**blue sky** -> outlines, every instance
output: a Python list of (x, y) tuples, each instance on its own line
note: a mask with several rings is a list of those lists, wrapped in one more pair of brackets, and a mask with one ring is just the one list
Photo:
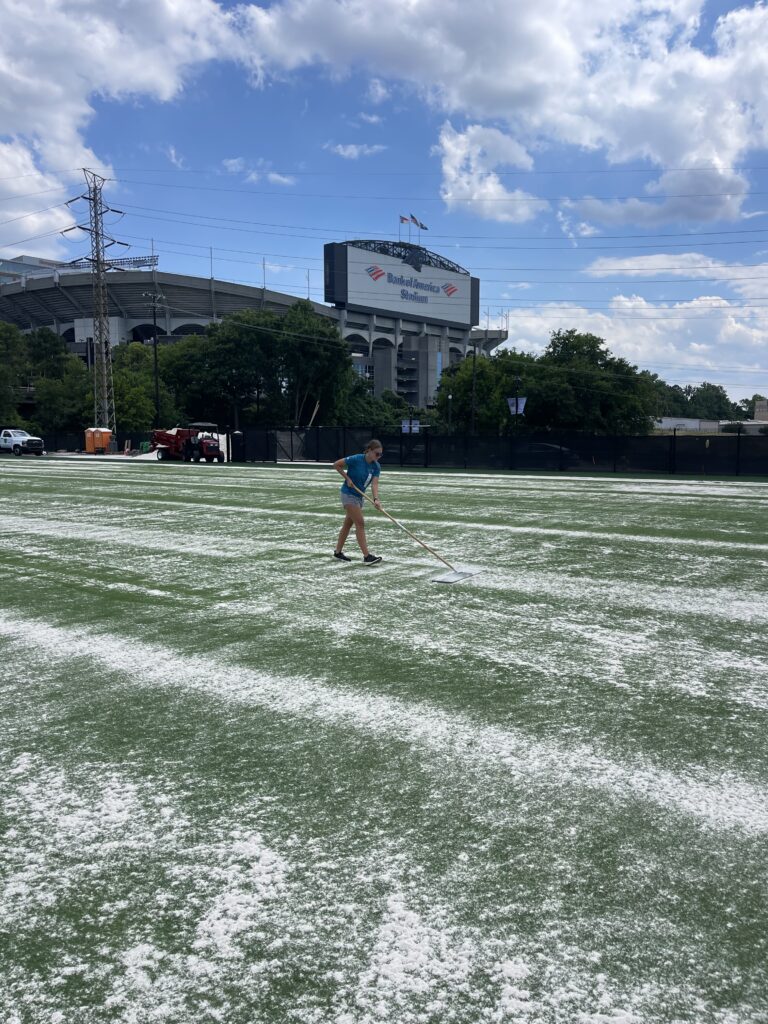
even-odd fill
[(81, 166), (92, 167), (109, 179), (106, 198), (126, 215), (110, 219), (112, 235), (130, 244), (127, 255), (160, 254), (160, 269), (209, 276), (244, 281), (322, 300), (322, 243), (347, 238), (397, 238), (399, 214), (415, 214), (428, 228), (420, 242), (463, 265), (481, 279), (481, 326), (508, 327), (512, 346), (541, 352), (553, 329), (573, 327), (601, 335), (613, 351), (675, 383), (722, 382), (734, 397), (768, 392), (768, 13), (765, 5), (702, 4), (693, 0), (541, 0), (537, 3), (490, 0), (471, 5), (450, 0), (392, 0), (381, 10), (354, 0), (286, 0), (258, 5), (195, 0), (143, 0), (105, 5), (94, 0), (46, 0), (45, 9), (14, 1), (4, 6), (0, 59), (0, 253), (74, 257), (86, 251), (86, 239), (58, 233), (87, 212), (62, 203), (83, 189)]

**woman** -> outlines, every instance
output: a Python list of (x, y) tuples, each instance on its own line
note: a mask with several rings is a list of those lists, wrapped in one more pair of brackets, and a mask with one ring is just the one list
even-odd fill
[(340, 490), (341, 503), (345, 511), (345, 519), (339, 534), (334, 556), (338, 560), (348, 562), (353, 560), (343, 552), (343, 548), (351, 528), (354, 524), (357, 542), (362, 552), (364, 565), (375, 565), (382, 561), (382, 557), (371, 554), (367, 545), (363, 512), (364, 499), (362, 494), (370, 482), (375, 506), (380, 510), (381, 504), (378, 494), (380, 467), (378, 461), (384, 452), (380, 440), (372, 439), (366, 444), (363, 453), (341, 458), (334, 463), (334, 468), (345, 478)]

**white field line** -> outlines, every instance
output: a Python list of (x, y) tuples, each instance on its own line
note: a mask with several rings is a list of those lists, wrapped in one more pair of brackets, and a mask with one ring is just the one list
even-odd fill
[[(449, 520), (418, 520), (410, 516), (399, 520), (415, 532), (426, 529), (453, 529), (466, 525), (474, 532), (504, 533), (513, 535), (567, 538), (617, 544), (621, 543), (662, 545), (768, 553), (768, 544), (734, 540), (696, 538), (568, 529), (537, 525), (525, 526), (479, 523), (467, 516)], [(29, 521), (34, 521), (35, 534), (78, 539), (95, 539), (115, 543), (129, 543), (135, 547), (143, 542), (152, 545), (151, 536), (140, 524), (130, 529), (110, 526), (99, 527), (89, 523), (87, 527), (74, 527), (71, 521), (47, 518), (26, 510), (24, 523), (18, 516), (0, 516), (0, 532), (6, 536), (20, 533), (28, 535), (30, 531)], [(289, 516), (293, 522), (302, 519), (341, 519), (341, 511), (323, 512), (292, 508), (224, 506), (199, 503), (146, 499), (120, 499), (145, 505), (151, 503), (192, 513), (197, 510), (209, 516), (213, 513), (234, 512), (243, 517), (265, 517), (281, 521)], [(173, 538), (178, 536), (177, 520), (171, 518), (167, 535), (169, 546), (173, 546)], [(233, 543), (242, 544), (242, 537), (231, 537)], [(198, 551), (193, 538), (190, 550)], [(203, 544), (197, 544), (203, 554)]]
[[(449, 560), (460, 569), (482, 569), (482, 574), (463, 583), (462, 587), (546, 597), (556, 601), (589, 599), (601, 606), (643, 609), (667, 614), (705, 616), (745, 623), (768, 623), (768, 602), (764, 594), (731, 588), (719, 588), (715, 591), (683, 586), (663, 587), (642, 583), (596, 580), (559, 573), (531, 572), (521, 567), (510, 569), (498, 563), (491, 567), (483, 567), (449, 552)], [(327, 544), (319, 552), (316, 544), (302, 544), (295, 541), (295, 525), (280, 519), (287, 532), (285, 536), (256, 540), (249, 537), (214, 534), (211, 540), (199, 533), (195, 539), (185, 539), (178, 530), (136, 529), (124, 527), (88, 525), (87, 532), (70, 521), (35, 518), (35, 530), (30, 532), (28, 524), (22, 530), (16, 517), (0, 517), (0, 533), (7, 539), (18, 535), (21, 546), (30, 545), (39, 554), (41, 537), (64, 541), (78, 541), (91, 547), (101, 545), (105, 549), (130, 548), (142, 551), (240, 561), (271, 553), (288, 543), (293, 553), (308, 556), (326, 553)], [(404, 568), (420, 576), (440, 566), (435, 560), (416, 552), (403, 558), (387, 556), (386, 568)], [(329, 513), (306, 513), (314, 517), (339, 519)], [(40, 575), (39, 570), (29, 569), (32, 576)], [(432, 538), (421, 534), (428, 543)]]
[[(584, 577), (574, 578), (562, 573), (526, 570), (518, 567), (511, 569), (499, 564), (486, 568), (452, 554), (449, 560), (460, 569), (478, 569), (481, 573), (465, 583), (461, 587), (528, 595), (539, 600), (543, 597), (557, 601), (590, 600), (603, 607), (635, 608), (678, 615), (705, 615), (741, 623), (768, 623), (768, 600), (763, 593), (721, 588), (712, 593), (697, 587), (660, 587), (639, 583), (592, 581)], [(137, 530), (116, 526), (88, 526), (87, 538), (82, 528), (66, 520), (35, 520), (34, 534), (27, 528), (17, 531), (24, 543), (34, 541), (34, 550), (40, 555), (39, 538), (48, 537), (60, 541), (79, 541), (92, 547), (130, 549), (141, 551), (239, 561), (274, 552), (275, 548), (289, 543), (293, 552), (305, 556), (318, 554), (317, 544), (296, 544), (293, 523), (283, 539), (274, 537), (258, 541), (242, 537), (223, 539), (218, 535), (213, 543), (200, 536), (195, 542), (179, 536), (178, 531)], [(431, 569), (440, 569), (436, 561), (417, 552), (407, 557), (387, 556), (385, 568), (405, 568), (421, 577)], [(7, 540), (18, 528), (16, 520), (12, 526), (0, 516), (0, 529)], [(30, 568), (33, 578), (41, 572)], [(328, 544), (318, 553), (327, 553)], [(114, 584), (103, 589), (116, 589)]]
[(273, 713), (366, 733), (379, 740), (410, 744), (415, 751), (446, 760), (455, 768), (507, 774), (511, 780), (553, 784), (562, 787), (577, 785), (605, 791), (613, 798), (647, 800), (670, 811), (693, 817), (712, 829), (738, 828), (748, 833), (768, 833), (768, 791), (750, 784), (733, 772), (708, 773), (703, 770), (676, 774), (638, 760), (622, 764), (603, 755), (593, 746), (530, 739), (522, 730), (479, 724), (468, 716), (446, 712), (425, 702), (409, 702), (300, 677), (279, 677), (203, 656), (186, 657), (169, 648), (136, 640), (119, 639), (84, 627), (78, 633), (37, 620), (7, 616), (0, 624), (0, 635), (20, 652), (45, 654), (50, 661), (65, 663), (74, 658), (85, 658), (108, 671), (122, 674), (135, 685), (180, 688), (222, 700), (261, 707)]
[[(768, 499), (768, 482), (752, 481), (741, 483), (713, 478), (679, 481), (673, 477), (654, 480), (643, 478), (612, 479), (611, 474), (565, 477), (559, 474), (524, 476), (470, 472), (445, 472), (427, 470), (390, 468), (382, 462), (382, 483), (388, 479), (408, 487), (423, 487), (428, 491), (436, 486), (465, 491), (467, 481), (482, 482), (484, 490), (559, 493), (590, 491), (602, 495), (647, 495), (665, 499), (688, 495), (709, 498), (734, 497)], [(229, 465), (224, 472), (217, 467), (170, 465), (158, 466), (156, 479), (142, 472), (141, 480), (159, 484), (182, 479), (191, 487), (202, 485), (218, 488), (236, 487), (253, 488), (263, 478), (286, 484), (315, 482), (320, 486), (338, 482), (330, 464), (306, 464), (256, 465), (245, 467)], [(47, 478), (70, 478), (78, 472), (89, 475), (99, 471), (127, 479), (135, 472), (130, 462), (101, 463), (86, 461), (68, 463), (0, 463), (0, 471), (35, 478), (44, 473)]]

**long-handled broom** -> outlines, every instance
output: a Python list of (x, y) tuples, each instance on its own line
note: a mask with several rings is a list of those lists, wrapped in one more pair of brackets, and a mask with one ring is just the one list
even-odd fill
[[(479, 569), (475, 570), (459, 570), (416, 536), (394, 517), (383, 509), (376, 509), (407, 534), (413, 540), (450, 569), (451, 573), (446, 573), (432, 579), (432, 582), (441, 583), (456, 583), (473, 576), (477, 575), (484, 570)], [(375, 503), (366, 493), (356, 486), (350, 478), (346, 476), (347, 483), (375, 508)]]

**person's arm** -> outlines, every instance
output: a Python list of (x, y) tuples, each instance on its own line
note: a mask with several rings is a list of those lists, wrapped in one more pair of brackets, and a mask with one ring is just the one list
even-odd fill
[(334, 463), (334, 468), (340, 474), (351, 489), (356, 491), (357, 489), (351, 479), (348, 475), (346, 465), (346, 458), (342, 457)]
[(378, 507), (381, 507), (381, 503), (378, 492), (379, 488), (379, 479), (378, 475), (373, 477), (371, 484), (372, 491), (374, 504)]

